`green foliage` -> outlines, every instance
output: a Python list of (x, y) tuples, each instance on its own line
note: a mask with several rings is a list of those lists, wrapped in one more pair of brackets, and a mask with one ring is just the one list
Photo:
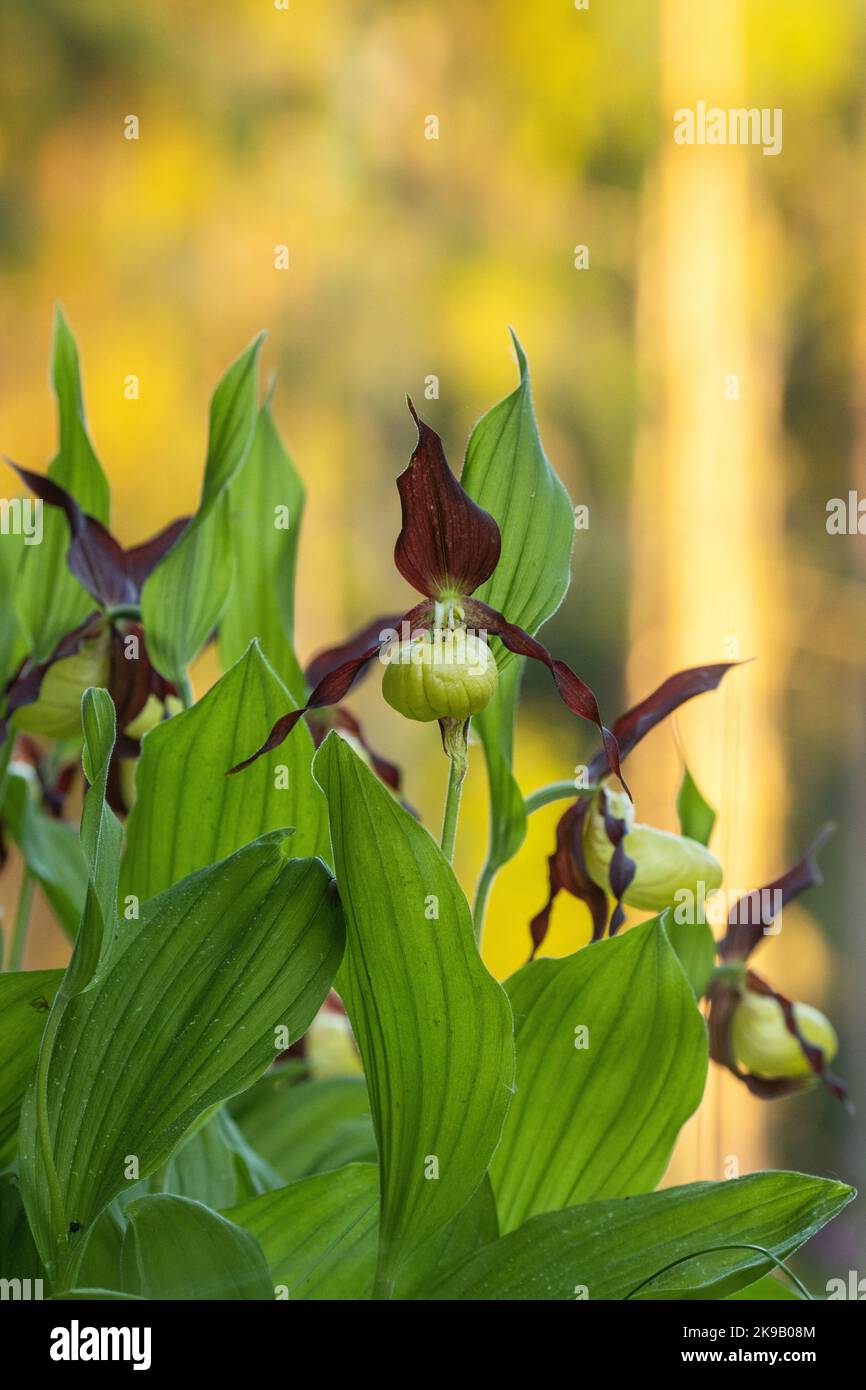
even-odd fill
[[(707, 1067), (707, 1029), (697, 1005), (713, 973), (715, 946), (709, 926), (678, 923), (672, 910), (562, 959), (535, 959), (500, 986), (481, 962), (467, 900), (440, 846), (399, 800), (383, 767), (333, 730), (318, 751), (303, 717), (270, 753), (228, 776), (307, 695), (293, 646), (295, 567), (305, 491), (256, 386), (260, 338), (228, 370), (213, 395), (202, 498), (195, 519), (146, 580), (140, 611), (149, 655), (189, 703), (188, 663), (216, 633), (224, 673), (199, 702), (132, 738), (126, 679), (111, 667), (108, 689), (87, 689), (80, 704), (84, 796), (77, 834), (53, 781), (69, 749), (26, 749), (34, 768), (10, 763), (11, 738), (0, 749), (1, 823), (73, 944), (67, 969), (0, 973), (0, 1271), (4, 1278), (43, 1278), (54, 1299), (353, 1300), (797, 1299), (777, 1273), (781, 1261), (842, 1209), (853, 1193), (842, 1183), (785, 1171), (656, 1191), (681, 1127), (701, 1102)], [(469, 443), (462, 482), (502, 528), (502, 558), (478, 596), (533, 634), (559, 606), (569, 585), (572, 507), (539, 442), (525, 356), (515, 338), (521, 382), (477, 424)], [(31, 658), (46, 655), (92, 606), (66, 565), (67, 521), (45, 514), (45, 544), (33, 555), (17, 544), (0, 552), (0, 575), (17, 589), (18, 611), (0, 619), (0, 668), (7, 675), (29, 644)], [(491, 837), (475, 915), (478, 931), (491, 881), (525, 839), (526, 807), (512, 770), (522, 660), (497, 643), (499, 692), (476, 722), (487, 762)], [(61, 441), (51, 472), (90, 514), (107, 520), (108, 490), (86, 430), (75, 341), (58, 311), (52, 367)], [(333, 987), (342, 999), (360, 1056), (322, 1051), (323, 1028), (309, 1028)], [(686, 770), (677, 803), (682, 832), (706, 845), (716, 817)], [(118, 791), (130, 758), (137, 757), (131, 811)], [(457, 826), (459, 777), (449, 779), (447, 835)], [(560, 783), (535, 794), (538, 806), (563, 792)], [(460, 729), (443, 728), (447, 748), (460, 748)], [(148, 667), (145, 695), (165, 688)], [(132, 605), (111, 622), (137, 620)]]
[(560, 960), (540, 959), (527, 965), (506, 983), (514, 1012), (517, 1059), (516, 1093), (491, 1171), (502, 1233), (513, 1231), (531, 1216), (596, 1199), (650, 1191), (662, 1177), (679, 1129), (701, 1100), (707, 1069), (706, 1031), (685, 977), (659, 922), (652, 922)]
[[(466, 491), (498, 521), (502, 538), (501, 559), (492, 577), (478, 590), (477, 596), (532, 634), (558, 609), (568, 589), (574, 524), (571, 500), (544, 453), (534, 412), (527, 359), (516, 337), (512, 334), (520, 372), (519, 386), (480, 420), (470, 436), (461, 482)], [(496, 643), (500, 680), (496, 696), (473, 723), (483, 743), (488, 772), (490, 800), (490, 842), (485, 873), (485, 891), (496, 872), (518, 851), (527, 833), (524, 800), (512, 772), (516, 713), (524, 660)]]

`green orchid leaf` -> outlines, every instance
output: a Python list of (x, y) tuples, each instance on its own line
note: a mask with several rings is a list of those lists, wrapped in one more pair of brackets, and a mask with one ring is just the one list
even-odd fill
[[(45, 1272), (29, 1228), (17, 1178), (14, 1173), (5, 1173), (0, 1176), (0, 1268), (3, 1272), (2, 1278), (9, 1280), (31, 1280), (30, 1290), (34, 1297), (40, 1297), (32, 1281), (43, 1280), (42, 1293), (45, 1289)], [(4, 1294), (4, 1299), (10, 1295)]]
[(498, 1238), (499, 1228), (495, 1198), (489, 1177), (485, 1176), (484, 1180), (468, 1203), (448, 1225), (430, 1237), (408, 1258), (399, 1274), (394, 1296), (401, 1299), (425, 1299), (433, 1288), (475, 1252)]
[(766, 1275), (763, 1278), (727, 1296), (730, 1301), (805, 1301), (803, 1295), (799, 1293), (794, 1285), (783, 1283), (784, 1276)]
[(483, 966), (475, 947), (468, 905), (444, 856), (426, 830), (410, 816), (343, 739), (331, 733), (317, 754), (313, 769), (328, 799), (336, 873), (346, 916), (348, 950), (338, 983), (364, 1063), (380, 1157), (381, 1217), (377, 1293), (389, 1294), (402, 1259), (453, 1219), (480, 1185), (500, 1136), (511, 1093), (514, 1061), (510, 1008), (505, 993)]
[(124, 924), (88, 989), (66, 1000), (48, 1022), (53, 1032), (22, 1110), (20, 1150), (22, 1182), (28, 1214), (40, 1251), (58, 1281), (72, 1284), (83, 1235), (104, 1207), (131, 1183), (155, 1173), (201, 1114), (254, 1082), (289, 1041), (301, 1036), (326, 996), (343, 951), (343, 926), (329, 874), (318, 860), (288, 860), (281, 833), (271, 833), (217, 864), (190, 876), (145, 905), (140, 922)]
[(91, 981), (101, 959), (111, 948), (115, 939), (117, 890), (122, 837), (121, 825), (105, 801), (110, 761), (116, 737), (115, 709), (107, 690), (90, 688), (82, 696), (82, 723), (84, 738), (82, 765), (89, 785), (82, 812), (80, 838), (89, 873), (89, 880), (80, 928), (76, 936), (72, 957), (60, 989), (61, 996), (66, 999), (84, 989)]
[[(355, 1163), (301, 1180), (223, 1213), (255, 1236), (264, 1251), (274, 1285), (292, 1300), (337, 1299), (370, 1299), (375, 1283), (379, 1216), (379, 1179), (374, 1164)], [(407, 1260), (399, 1274), (393, 1296), (399, 1299), (425, 1298), (427, 1290), (482, 1245), (496, 1239), (498, 1232), (495, 1203), (489, 1182), (485, 1179), (473, 1197), (449, 1224), (429, 1237)]]
[(220, 660), (225, 668), (239, 660), (254, 637), (259, 639), (267, 657), (299, 705), (305, 703), (305, 680), (295, 655), (293, 642), (296, 560), (306, 491), (283, 445), (267, 404), (259, 410), (252, 446), (246, 461), (230, 483), (229, 502), (232, 548), (235, 566), (235, 582), (231, 599), (221, 619), (219, 633)]
[(709, 844), (716, 818), (716, 812), (705, 799), (696, 784), (688, 769), (684, 767), (682, 780), (677, 799), (677, 810), (681, 834), (697, 841), (705, 846)]
[(8, 770), (0, 802), (0, 818), (11, 840), (16, 844), (29, 871), (38, 882), (65, 932), (71, 939), (75, 935), (83, 912), (88, 880), (88, 872), (78, 833), (73, 827), (43, 811), (37, 799), (38, 785), (31, 769), (14, 765)]
[(2, 1064), (0, 1071), (0, 1166), (4, 1166), (13, 1159), (16, 1151), (20, 1111), (25, 1092), (33, 1074), (48, 1013), (63, 976), (60, 970), (17, 971), (0, 974), (0, 1057)]
[[(17, 670), (26, 653), (26, 645), (24, 634), (15, 604), (5, 600), (0, 606), (0, 689), (4, 689)], [(19, 575), (25, 552), (32, 547), (25, 545), (24, 536), (11, 531), (7, 533), (0, 531), (0, 594), (9, 595), (17, 593), (19, 586)]]
[(251, 1234), (199, 1202), (172, 1195), (160, 1194), (143, 1197), (129, 1206), (122, 1253), (123, 1282), (128, 1291), (150, 1299), (175, 1300), (273, 1300), (274, 1293), (263, 1251)]
[[(94, 607), (93, 600), (70, 572), (66, 558), (71, 535), (66, 517), (55, 507), (43, 508), (43, 536), (39, 546), (25, 547), (15, 595), (31, 658), (36, 662), (48, 658), (59, 639), (76, 628)], [(83, 510), (107, 526), (109, 518), (109, 488), (86, 430), (77, 345), (60, 307), (55, 312), (51, 375), (57, 402), (59, 426), (59, 446), (48, 475), (72, 494)]]
[[(558, 608), (568, 590), (575, 519), (568, 494), (545, 455), (535, 418), (527, 359), (516, 337), (512, 334), (521, 377), (518, 387), (480, 419), (470, 438), (461, 479), (463, 487), (499, 524), (502, 540), (501, 558), (494, 573), (475, 595), (533, 635)], [(490, 840), (485, 876), (487, 881), (518, 851), (527, 833), (524, 802), (512, 773), (514, 725), (524, 658), (519, 658), (496, 642), (500, 681), (495, 697), (474, 723), (484, 748), (488, 771), (491, 813)]]
[(696, 999), (701, 999), (708, 987), (715, 967), (716, 944), (711, 927), (705, 922), (694, 922), (678, 920), (677, 912), (668, 909), (661, 915), (668, 938), (679, 959)]
[(291, 852), (298, 858), (328, 854), (327, 805), (311, 774), (312, 740), (303, 721), (281, 747), (234, 778), (225, 774), (291, 704), (291, 698), (256, 643), (252, 643), (244, 655), (194, 707), (157, 725), (144, 737), (135, 780), (136, 796), (127, 824), (127, 841), (121, 874), (121, 898), (144, 901), (194, 871), (229, 854), (269, 830), (293, 828)]
[(758, 1245), (785, 1259), (853, 1199), (853, 1189), (837, 1182), (795, 1173), (767, 1172), (717, 1183), (703, 1182), (634, 1197), (587, 1203), (534, 1217), (518, 1229), (478, 1251), (438, 1285), (432, 1297), (447, 1300), (621, 1300), (632, 1296), (667, 1299), (724, 1298), (769, 1272), (773, 1263), (754, 1249), (710, 1250), (714, 1246)]
[(506, 984), (514, 1012), (517, 1059), (516, 1093), (490, 1170), (502, 1233), (512, 1231), (537, 1214), (596, 1199), (650, 1191), (662, 1177), (679, 1130), (701, 1101), (707, 1070), (706, 1028), (686, 979), (660, 924), (654, 921), (560, 959), (538, 958), (519, 971)]
[(227, 1207), (280, 1187), (284, 1180), (249, 1145), (224, 1106), (219, 1107), (203, 1125), (193, 1127), (193, 1132), (173, 1153), (159, 1182), (152, 1185), (152, 1189), (193, 1199), (213, 1208)]
[(265, 1162), (280, 1174), (284, 1183), (353, 1163), (376, 1162), (377, 1153), (366, 1083), (362, 1076), (339, 1076), (294, 1083), (282, 1074), (282, 1069), (263, 1078), (233, 1103), (232, 1112), (245, 1138)]
[(379, 1218), (378, 1173), (375, 1164), (357, 1163), (325, 1173), (316, 1174), (227, 1211), (225, 1215), (254, 1236), (263, 1250), (277, 1295), (294, 1300), (343, 1300), (369, 1297), (375, 1273)]
[(180, 687), (184, 684), (189, 663), (211, 635), (230, 597), (233, 573), (228, 487), (249, 453), (256, 424), (258, 359), (263, 335), (259, 335), (227, 371), (212, 397), (205, 475), (199, 507), (193, 521), (143, 585), (142, 610), (150, 657), (161, 673)]

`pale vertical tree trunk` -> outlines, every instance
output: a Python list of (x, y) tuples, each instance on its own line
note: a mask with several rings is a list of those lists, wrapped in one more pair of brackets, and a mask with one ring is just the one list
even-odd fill
[[(779, 335), (773, 322), (769, 226), (756, 194), (766, 161), (759, 147), (678, 146), (673, 140), (674, 111), (702, 102), (725, 109), (745, 105), (742, 0), (699, 6), (692, 0), (661, 0), (661, 115), (659, 165), (648, 182), (639, 297), (639, 352), (642, 395), (631, 533), (633, 603), (628, 695), (638, 699), (676, 669), (737, 655), (758, 660), (727, 677), (721, 693), (696, 700), (676, 721), (685, 755), (697, 781), (720, 814), (712, 847), (723, 861), (726, 886), (748, 889), (772, 877), (781, 868), (784, 773), (778, 729), (785, 654), (785, 595), (783, 538), (783, 478), (777, 436), (779, 409)], [(684, 1131), (667, 1182), (720, 1177), (760, 1167), (765, 1160), (763, 1111), (733, 1079), (713, 1068), (702, 1110)], [(630, 779), (639, 792), (638, 818), (670, 826), (681, 765), (670, 733), (659, 731), (635, 756)]]

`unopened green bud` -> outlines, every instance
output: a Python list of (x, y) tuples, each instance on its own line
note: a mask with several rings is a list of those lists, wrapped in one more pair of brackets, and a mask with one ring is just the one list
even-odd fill
[[(735, 1058), (744, 1070), (763, 1078), (800, 1077), (811, 1075), (812, 1069), (796, 1038), (787, 1028), (781, 1004), (772, 996), (759, 994), (747, 989), (733, 1013), (731, 1028), (731, 1042)], [(805, 1041), (821, 1048), (827, 1061), (831, 1061), (838, 1048), (838, 1039), (832, 1024), (820, 1011), (807, 1004), (797, 1002), (793, 1006), (794, 1019)]]
[[(634, 808), (627, 795), (605, 789), (609, 814), (619, 820), (624, 820), (628, 829), (623, 843), (625, 852), (636, 865), (635, 875), (622, 900), (637, 909), (658, 912), (673, 904), (678, 894), (688, 892), (696, 898), (707, 895), (720, 887), (722, 880), (722, 868), (707, 848), (693, 839), (634, 822)], [(586, 822), (584, 834), (584, 857), (589, 875), (600, 887), (609, 888), (608, 869), (614, 850), (606, 831), (599, 798), (596, 798)]]
[(109, 677), (109, 636), (106, 630), (95, 637), (84, 640), (77, 652), (54, 663), (44, 674), (37, 701), (17, 709), (13, 719), (14, 727), (22, 732), (58, 739), (75, 738), (81, 735), (81, 703), (83, 694), (88, 687), (106, 687)]
[(463, 628), (426, 632), (394, 647), (383, 676), (383, 695), (390, 706), (409, 719), (425, 722), (446, 718), (464, 720), (485, 709), (499, 684), (496, 662), (485, 640)]

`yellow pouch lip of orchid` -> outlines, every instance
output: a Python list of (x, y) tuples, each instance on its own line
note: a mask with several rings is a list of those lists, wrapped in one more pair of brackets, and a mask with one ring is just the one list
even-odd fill
[[(721, 866), (713, 854), (699, 841), (634, 821), (634, 807), (626, 795), (606, 790), (610, 812), (619, 819), (624, 819), (628, 828), (623, 843), (624, 852), (636, 865), (634, 877), (623, 895), (623, 903), (639, 910), (658, 912), (674, 904), (679, 893), (688, 892), (697, 896), (699, 883), (704, 885), (704, 894), (708, 895), (721, 886), (723, 875)], [(597, 798), (586, 823), (584, 835), (584, 855), (590, 878), (609, 892), (608, 869), (614, 850), (606, 832), (602, 813)]]
[(386, 702), (404, 717), (420, 722), (430, 722), (440, 719), (466, 719), (482, 711), (491, 700), (499, 682), (495, 658), (483, 638), (466, 629), (458, 628), (426, 633), (392, 649), (383, 674), (382, 691)]
[[(797, 1039), (787, 1028), (782, 1008), (776, 998), (759, 994), (746, 989), (733, 1014), (731, 1025), (731, 1045), (735, 1059), (742, 1068), (751, 1074), (768, 1079), (788, 1077), (795, 1078), (813, 1076), (813, 1070)], [(833, 1060), (838, 1050), (838, 1039), (834, 1027), (822, 1012), (808, 1004), (795, 1002), (793, 1006), (795, 1022), (806, 1042), (820, 1047), (828, 1064)]]

